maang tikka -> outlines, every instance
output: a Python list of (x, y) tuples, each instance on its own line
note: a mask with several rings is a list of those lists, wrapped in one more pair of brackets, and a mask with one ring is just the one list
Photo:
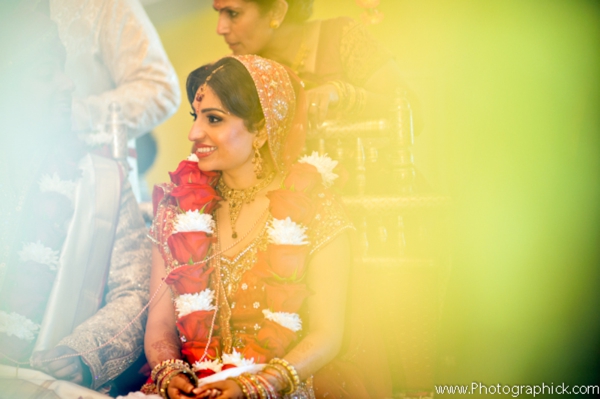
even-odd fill
[(215, 74), (218, 71), (222, 69), (225, 65), (222, 65), (217, 68), (211, 72), (204, 82), (200, 87), (196, 96), (196, 101), (201, 102), (205, 95), (206, 90), (207, 86), (208, 83)]

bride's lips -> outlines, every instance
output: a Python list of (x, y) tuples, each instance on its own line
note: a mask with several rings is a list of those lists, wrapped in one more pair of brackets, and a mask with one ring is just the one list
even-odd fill
[(213, 146), (201, 145), (197, 145), (196, 148), (195, 152), (198, 158), (202, 158), (207, 157), (213, 153), (217, 148), (218, 147)]

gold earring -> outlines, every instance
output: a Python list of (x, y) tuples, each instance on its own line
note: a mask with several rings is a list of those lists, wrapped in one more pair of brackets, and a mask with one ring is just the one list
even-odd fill
[(254, 174), (255, 172), (257, 178), (261, 180), (264, 176), (263, 165), (263, 160), (260, 151), (260, 147), (259, 143), (257, 139), (256, 138), (253, 142), (254, 154), (252, 160), (253, 165), (254, 163)]
[(270, 28), (273, 29), (278, 29), (280, 25), (280, 22), (274, 19), (270, 21)]

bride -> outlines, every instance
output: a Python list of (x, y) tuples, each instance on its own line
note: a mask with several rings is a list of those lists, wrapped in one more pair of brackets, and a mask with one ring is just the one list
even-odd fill
[(343, 390), (351, 397), (366, 397), (360, 392), (352, 396), (352, 388), (360, 385), (353, 374), (329, 371), (339, 377), (325, 379), (331, 383), (317, 386), (312, 376), (335, 358), (342, 345), (347, 285), (351, 258), (348, 231), (352, 226), (328, 189), (336, 182), (335, 161), (315, 153), (296, 161), (303, 145), (303, 127), (306, 114), (304, 95), (298, 81), (281, 65), (254, 55), (227, 57), (193, 71), (186, 82), (194, 121), (188, 137), (194, 146), (194, 153), (171, 174), (171, 183), (157, 186), (154, 193), (155, 220), (151, 233), (154, 244), (150, 292), (157, 292), (150, 307), (145, 339), (146, 356), (153, 370), (151, 379), (142, 390), (173, 399), (185, 397), (238, 398), (291, 398), (340, 397)]

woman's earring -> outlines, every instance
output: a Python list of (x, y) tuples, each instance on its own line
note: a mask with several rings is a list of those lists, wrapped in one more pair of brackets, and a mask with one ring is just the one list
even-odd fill
[(280, 25), (280, 22), (274, 19), (270, 21), (270, 28), (273, 29), (278, 29)]
[(254, 154), (252, 160), (253, 165), (254, 163), (254, 171), (258, 179), (262, 179), (264, 177), (263, 164), (263, 160), (260, 151), (260, 146), (258, 140), (254, 139), (253, 142)]

